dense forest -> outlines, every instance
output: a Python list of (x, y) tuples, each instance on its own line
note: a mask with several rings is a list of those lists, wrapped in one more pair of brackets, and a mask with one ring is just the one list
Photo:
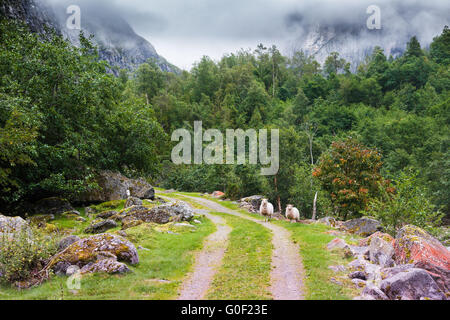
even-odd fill
[[(209, 192), (220, 189), (233, 199), (256, 194), (266, 194), (277, 207), (292, 203), (298, 207), (303, 217), (311, 218), (316, 194), (318, 215), (335, 215), (345, 219), (366, 214), (375, 215), (393, 225), (400, 219), (411, 219), (418, 225), (426, 225), (439, 219), (440, 213), (450, 214), (450, 118), (450, 29), (446, 27), (425, 50), (414, 36), (406, 45), (405, 54), (396, 60), (388, 56), (377, 46), (353, 74), (349, 63), (333, 52), (322, 65), (300, 51), (287, 58), (275, 47), (260, 45), (253, 51), (245, 50), (224, 56), (219, 62), (204, 56), (189, 72), (185, 71), (178, 74), (162, 72), (151, 60), (132, 73), (122, 70), (114, 77), (109, 66), (99, 58), (88, 37), (81, 36), (81, 48), (75, 48), (56, 34), (45, 39), (28, 31), (26, 27), (8, 21), (0, 23), (0, 182), (2, 207), (54, 195), (60, 195), (76, 201), (77, 195), (94, 186), (93, 177), (98, 170), (120, 171), (129, 176), (146, 176), (154, 185), (186, 191)], [(170, 138), (174, 129), (185, 128), (192, 130), (195, 120), (203, 120), (203, 128), (232, 129), (280, 129), (280, 170), (276, 176), (261, 176), (258, 165), (173, 165), (169, 157), (174, 144)]]

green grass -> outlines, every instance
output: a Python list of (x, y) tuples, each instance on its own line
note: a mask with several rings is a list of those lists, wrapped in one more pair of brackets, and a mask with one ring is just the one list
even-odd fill
[[(195, 252), (202, 248), (203, 239), (216, 230), (213, 223), (205, 217), (197, 217), (203, 223), (196, 225), (197, 229), (193, 231), (189, 228), (176, 227), (171, 224), (166, 225), (146, 224), (126, 230), (128, 237), (137, 247), (140, 245), (148, 250), (138, 250), (140, 261), (138, 265), (130, 267), (132, 273), (124, 275), (111, 275), (99, 274), (82, 276), (81, 288), (76, 294), (69, 291), (66, 284), (68, 278), (53, 276), (50, 280), (35, 288), (19, 291), (15, 288), (0, 286), (0, 299), (52, 299), (99, 299), (103, 300), (114, 299), (175, 299), (181, 282), (192, 266)], [(53, 221), (59, 228), (68, 227), (76, 233), (83, 229), (89, 222), (83, 223), (60, 219)], [(179, 234), (167, 234), (167, 229)]]
[(233, 229), (229, 237), (229, 244), (223, 260), (223, 264), (220, 268), (213, 281), (206, 299), (217, 300), (226, 300), (230, 299), (243, 300), (258, 300), (271, 299), (271, 295), (268, 289), (270, 282), (271, 258), (272, 251), (271, 234), (269, 230), (254, 222), (230, 215), (221, 213), (214, 213), (224, 218)]

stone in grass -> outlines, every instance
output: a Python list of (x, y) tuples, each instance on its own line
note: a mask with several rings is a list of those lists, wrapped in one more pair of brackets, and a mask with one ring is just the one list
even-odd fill
[(110, 218), (115, 215), (119, 213), (118, 212), (113, 210), (109, 211), (105, 211), (98, 214), (97, 213), (97, 218), (107, 219)]
[(90, 263), (94, 263), (102, 259), (111, 259), (115, 257), (120, 261), (128, 262), (133, 265), (139, 263), (139, 259), (137, 251), (134, 245), (126, 239), (116, 235), (110, 234), (102, 234), (88, 237), (80, 240), (72, 244), (63, 251), (52, 257), (48, 265), (48, 267), (54, 270), (58, 274), (65, 274), (69, 266), (75, 265), (81, 268)]
[(110, 229), (116, 228), (117, 227), (117, 223), (113, 220), (108, 220), (110, 219), (106, 220), (105, 220), (91, 224), (88, 228), (85, 229), (85, 233), (89, 233), (98, 234), (103, 233)]
[(327, 248), (328, 250), (341, 249), (349, 249), (349, 245), (342, 239), (338, 238), (335, 238), (327, 244)]
[(94, 263), (90, 263), (86, 265), (80, 270), (81, 274), (92, 273), (100, 273), (117, 274), (121, 274), (125, 273), (130, 272), (130, 271), (129, 267), (125, 264), (117, 261), (118, 260), (112, 259), (103, 259)]

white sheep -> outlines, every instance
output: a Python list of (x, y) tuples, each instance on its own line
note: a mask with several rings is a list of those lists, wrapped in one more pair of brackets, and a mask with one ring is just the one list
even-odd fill
[(263, 216), (268, 218), (267, 221), (270, 221), (271, 217), (272, 218), (274, 211), (273, 205), (269, 202), (268, 203), (268, 199), (263, 199), (260, 208), (260, 214)]
[(299, 221), (300, 219), (300, 215), (299, 210), (295, 207), (293, 205), (289, 204), (286, 208), (286, 212), (285, 214), (286, 218), (290, 220), (292, 223), (293, 219), (295, 221)]

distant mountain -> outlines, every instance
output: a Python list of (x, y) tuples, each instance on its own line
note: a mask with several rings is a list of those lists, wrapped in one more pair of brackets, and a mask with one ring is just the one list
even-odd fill
[(333, 26), (321, 25), (315, 25), (309, 27), (299, 41), (303, 50), (306, 54), (314, 56), (318, 62), (323, 63), (332, 52), (338, 52), (342, 58), (344, 58), (352, 64), (352, 69), (355, 70), (357, 66), (365, 60), (367, 56), (371, 54), (375, 46), (379, 46), (384, 49), (385, 53), (388, 57), (391, 55), (395, 58), (403, 54), (406, 49), (406, 42), (409, 37), (400, 37), (396, 38), (395, 35), (388, 35), (384, 30), (369, 30), (363, 27), (347, 25), (337, 25)]
[(66, 26), (66, 21), (69, 16), (66, 12), (67, 6), (77, 1), (66, 2), (62, 1), (49, 3), (39, 0), (3, 0), (0, 6), (0, 13), (10, 18), (20, 20), (26, 22), (34, 32), (45, 33), (45, 26), (55, 29), (77, 47), (79, 44), (79, 33), (82, 31), (86, 36), (93, 35), (93, 42), (98, 46), (100, 58), (108, 62), (113, 68), (112, 72), (117, 74), (119, 68), (127, 69), (133, 71), (141, 64), (151, 59), (164, 71), (173, 72), (179, 72), (178, 68), (168, 62), (158, 54), (153, 45), (143, 38), (136, 34), (129, 24), (122, 18), (112, 11), (105, 10), (105, 8), (97, 9), (91, 5), (88, 7), (81, 7), (82, 11), (81, 20), (81, 30), (70, 30)]

